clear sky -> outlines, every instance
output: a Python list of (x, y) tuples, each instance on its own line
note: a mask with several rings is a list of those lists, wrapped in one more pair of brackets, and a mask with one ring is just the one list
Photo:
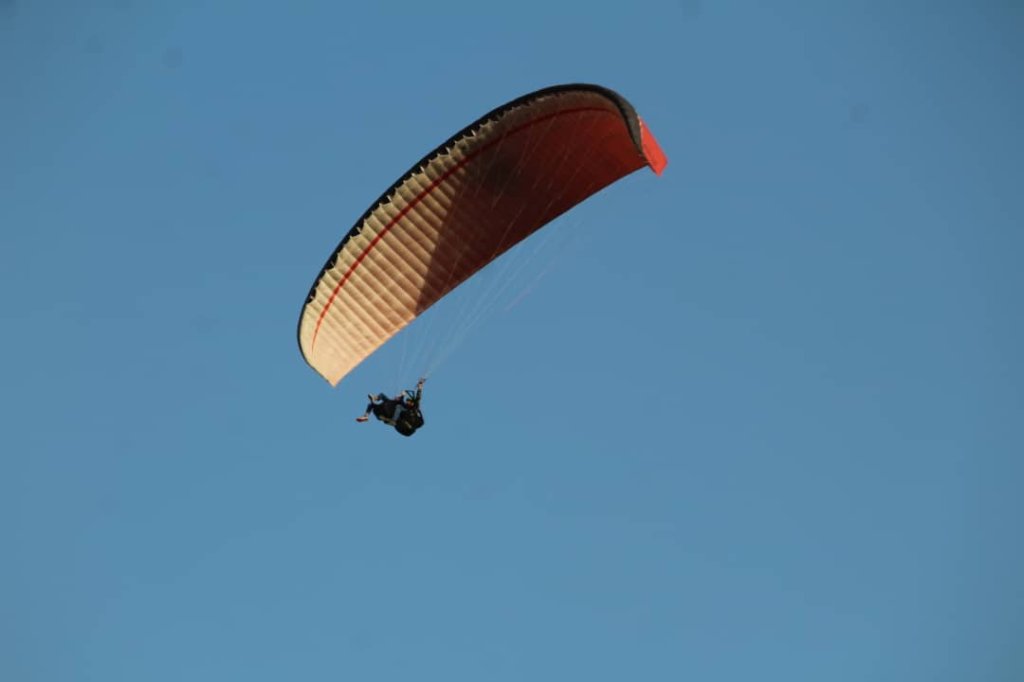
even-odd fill
[[(0, 0), (0, 679), (18, 682), (269, 680), (616, 681), (628, 680), (1005, 681), (1024, 679), (1024, 431), (1021, 306), (1024, 211), (1024, 4), (1014, 0), (741, 1), (412, 3)], [(540, 251), (543, 277), (519, 280), (510, 305), (496, 305), (427, 381), (424, 430), (407, 440), (377, 423), (355, 424), (367, 393), (413, 383), (421, 367), (395, 368), (435, 333), (411, 333), (371, 358), (334, 390), (301, 360), (294, 329), (307, 290), (333, 246), (371, 202), (419, 157), (491, 107), (543, 86), (583, 80), (622, 92), (649, 123), (671, 160), (663, 178), (643, 171), (599, 194), (551, 227), (571, 235)], [(432, 330), (451, 322), (441, 308)]]

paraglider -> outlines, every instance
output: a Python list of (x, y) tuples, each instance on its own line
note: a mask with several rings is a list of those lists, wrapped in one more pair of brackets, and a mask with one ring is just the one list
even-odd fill
[(548, 87), (505, 103), (466, 127), (424, 157), (376, 200), (342, 239), (317, 276), (302, 308), (296, 336), (305, 361), (334, 387), (372, 353), (439, 300), (494, 259), (560, 215), (612, 183), (645, 166), (660, 174), (668, 162), (654, 137), (627, 100), (611, 90), (597, 85), (573, 84)]
[(392, 399), (385, 394), (369, 395), (369, 402), (363, 415), (356, 418), (356, 422), (367, 422), (371, 413), (380, 421), (394, 427), (397, 432), (404, 436), (411, 436), (416, 430), (424, 425), (424, 420), (420, 407), (423, 385), (426, 379), (422, 377), (418, 382), (414, 391), (407, 390)]

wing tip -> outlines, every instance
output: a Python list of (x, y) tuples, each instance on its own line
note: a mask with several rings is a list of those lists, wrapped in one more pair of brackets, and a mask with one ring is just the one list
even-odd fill
[(646, 161), (648, 165), (656, 175), (661, 175), (668, 164), (668, 160), (665, 153), (649, 128), (638, 115), (638, 118), (641, 134), (641, 149)]

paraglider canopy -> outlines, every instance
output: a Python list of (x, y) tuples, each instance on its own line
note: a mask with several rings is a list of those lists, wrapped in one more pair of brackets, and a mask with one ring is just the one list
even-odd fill
[(310, 290), (300, 316), (298, 334), (299, 347), (308, 364), (333, 385), (420, 314), (498, 256), (558, 216), (610, 184), (646, 165), (660, 175), (668, 160), (632, 106), (618, 93), (596, 85), (574, 84), (546, 88), (515, 99), (475, 121), (427, 155), (380, 196), (349, 231), (327, 261)]

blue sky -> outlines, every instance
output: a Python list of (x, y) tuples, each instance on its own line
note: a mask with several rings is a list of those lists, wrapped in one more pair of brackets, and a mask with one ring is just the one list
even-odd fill
[[(0, 374), (0, 540), (0, 679), (21, 681), (304, 680), (1016, 680), (1024, 676), (1024, 585), (1021, 324), (1024, 7), (1018, 2), (816, 2), (464, 3), (58, 2), (3, 0), (0, 4)], [(413, 383), (420, 368), (395, 369), (456, 319), (454, 307), (382, 350), (333, 390), (304, 364), (295, 343), (295, 321), (308, 288), (330, 250), (380, 192), (433, 146), (492, 107), (542, 86), (577, 81), (600, 83), (623, 93), (648, 121), (671, 160), (664, 177), (639, 172), (580, 206), (552, 227), (566, 232), (530, 258), (523, 278), (431, 376), (425, 395), (426, 427), (412, 439), (354, 420), (370, 392)]]

